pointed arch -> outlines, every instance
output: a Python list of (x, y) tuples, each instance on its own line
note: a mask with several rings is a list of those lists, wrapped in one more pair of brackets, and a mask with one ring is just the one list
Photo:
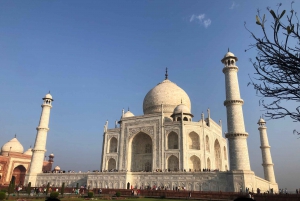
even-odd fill
[(189, 164), (189, 169), (194, 170), (194, 171), (197, 170), (201, 170), (201, 163), (200, 158), (194, 155), (190, 157)]
[(150, 171), (152, 170), (153, 150), (153, 145), (151, 137), (148, 134), (141, 132), (134, 136), (132, 140), (131, 149), (131, 159), (131, 166), (130, 168), (132, 172), (143, 171)]
[(113, 153), (117, 152), (117, 148), (118, 140), (114, 137), (112, 137), (109, 142), (109, 153)]
[(168, 170), (173, 171), (178, 171), (179, 169), (179, 160), (176, 156), (172, 155), (168, 158)]
[(23, 185), (24, 183), (26, 171), (26, 168), (22, 165), (18, 165), (20, 166), (15, 167), (13, 171), (12, 177), (12, 181), (13, 180), (15, 185)]
[(206, 144), (205, 142), (206, 147), (205, 145), (206, 148), (206, 151), (210, 152), (210, 149), (209, 138), (207, 134), (205, 140)]
[(192, 131), (194, 132), (189, 133), (188, 143), (189, 149), (200, 150), (200, 143), (199, 136), (196, 132)]
[(108, 164), (107, 169), (110, 170), (116, 169), (116, 160), (112, 158), (111, 157), (108, 161)]
[(225, 145), (223, 149), (224, 149), (224, 160), (227, 160), (227, 153)]
[(219, 141), (216, 139), (214, 144), (215, 160), (215, 169), (217, 169), (221, 170), (222, 168), (222, 164), (221, 153), (221, 149)]
[(211, 169), (211, 162), (208, 156), (207, 161), (207, 169)]
[(173, 131), (169, 133), (168, 136), (168, 149), (178, 149), (178, 134), (175, 132)]

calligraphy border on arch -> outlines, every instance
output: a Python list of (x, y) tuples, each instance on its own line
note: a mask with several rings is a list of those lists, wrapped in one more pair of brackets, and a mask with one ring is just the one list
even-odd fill
[[(124, 129), (124, 133), (125, 137), (124, 140), (125, 140), (123, 148), (123, 152), (125, 155), (126, 151), (126, 148), (129, 142), (129, 141), (133, 134), (131, 134), (129, 133), (129, 129), (133, 129), (131, 128), (128, 129), (128, 127), (132, 127), (136, 126), (136, 128), (144, 128), (146, 127), (145, 126), (139, 126), (143, 124), (144, 124), (147, 127), (151, 127), (149, 125), (153, 124), (153, 134), (150, 136), (154, 139), (155, 139), (154, 134), (154, 129), (159, 137), (161, 130), (160, 132), (159, 125), (160, 119), (155, 119), (153, 120), (139, 120), (134, 122), (126, 123), (125, 122)], [(122, 162), (122, 166), (125, 170), (125, 160), (123, 160)], [(156, 140), (156, 147), (159, 147), (159, 140)], [(158, 157), (156, 162), (158, 163)], [(159, 151), (157, 148), (157, 152)], [(158, 153), (157, 154), (158, 156)]]
[(169, 128), (171, 129), (166, 129), (165, 132), (165, 136), (166, 136), (172, 132), (175, 132), (178, 136), (180, 134), (180, 130), (179, 129), (175, 129)]
[(118, 135), (114, 134), (113, 135), (109, 135), (109, 137), (108, 141), (112, 140), (110, 139), (114, 137), (118, 140), (119, 140)]

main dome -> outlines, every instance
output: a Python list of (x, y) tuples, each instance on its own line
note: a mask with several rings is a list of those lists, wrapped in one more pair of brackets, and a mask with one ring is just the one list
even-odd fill
[(160, 83), (149, 91), (146, 95), (143, 102), (143, 108), (144, 114), (149, 114), (161, 112), (161, 105), (163, 105), (164, 114), (165, 113), (166, 113), (170, 115), (170, 117), (173, 112), (175, 107), (180, 104), (184, 104), (185, 105), (191, 110), (191, 104), (190, 99), (186, 92), (174, 83), (167, 79), (166, 79)]

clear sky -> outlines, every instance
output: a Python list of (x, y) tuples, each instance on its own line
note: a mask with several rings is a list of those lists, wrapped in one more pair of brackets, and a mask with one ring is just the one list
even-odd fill
[[(260, 98), (252, 87), (247, 85), (255, 72), (248, 58), (255, 58), (256, 50), (244, 51), (253, 40), (243, 25), (247, 21), (247, 27), (256, 33), (260, 33), (255, 21), (256, 10), (260, 8), (270, 24), (272, 18), (266, 9), (267, 5), (276, 10), (277, 0), (261, 1), (194, 1), (190, 0), (162, 1), (33, 1), (11, 1), (1, 0), (0, 8), (0, 147), (16, 135), (26, 151), (34, 142), (41, 112), (42, 97), (50, 90), (54, 100), (51, 112), (46, 154), (55, 153), (54, 164), (65, 170), (83, 171), (100, 169), (100, 163), (102, 147), (103, 125), (108, 119), (110, 128), (114, 128), (114, 121), (119, 119), (123, 108), (129, 108), (136, 115), (143, 115), (142, 105), (144, 97), (149, 90), (164, 79), (165, 68), (169, 67), (169, 79), (185, 90), (191, 99), (194, 121), (199, 121), (202, 112), (210, 108), (212, 120), (223, 120), (223, 132), (226, 132), (226, 109), (223, 104), (225, 97), (224, 75), (222, 71), (223, 65), (220, 61), (226, 53), (228, 48), (238, 57), (238, 72), (241, 95), (245, 102), (243, 107), (246, 129), (249, 134), (248, 144), (252, 170), (259, 176), (263, 178), (263, 172), (257, 121), (264, 112), (259, 103)], [(292, 131), (299, 128), (299, 123), (294, 122), (289, 118), (267, 121), (269, 139), (276, 177), (280, 188), (286, 188), (293, 191), (300, 186), (300, 145), (300, 140)], [(290, 8), (290, 1), (285, 1), (283, 8)], [(299, 11), (300, 2), (296, 2), (294, 8)], [(292, 106), (297, 104), (288, 103)]]

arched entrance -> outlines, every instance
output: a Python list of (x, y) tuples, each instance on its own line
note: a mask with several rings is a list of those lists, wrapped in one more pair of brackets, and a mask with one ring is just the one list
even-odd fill
[(199, 135), (197, 133), (193, 132), (192, 131), (189, 135), (188, 141), (189, 147), (189, 149), (200, 150), (200, 146)]
[(114, 137), (113, 136), (110, 140), (109, 153), (112, 153), (117, 152), (117, 146), (118, 142), (116, 138)]
[(144, 133), (139, 133), (134, 137), (132, 141), (131, 158), (131, 171), (135, 172), (140, 171), (152, 171), (152, 160), (153, 155), (152, 150), (152, 140), (150, 136)]
[(23, 185), (24, 183), (24, 182), (26, 171), (25, 167), (22, 165), (17, 166), (16, 168), (14, 168), (12, 177), (15, 177), (15, 185)]
[(197, 171), (201, 170), (201, 165), (200, 158), (194, 155), (191, 157), (190, 158), (189, 164), (189, 168), (191, 171), (195, 171), (199, 170)]
[(221, 148), (219, 143), (218, 140), (215, 140), (214, 148), (215, 152), (215, 169), (221, 170), (222, 169), (222, 165), (221, 152)]
[(114, 171), (112, 170), (116, 169), (116, 163), (115, 159), (111, 158), (110, 158), (108, 162), (108, 169), (107, 167), (108, 171)]
[(178, 137), (177, 133), (173, 132), (171, 132), (168, 136), (168, 149), (178, 149)]
[(171, 171), (178, 171), (179, 169), (179, 159), (175, 156), (173, 155), (169, 157), (168, 160), (168, 170)]

